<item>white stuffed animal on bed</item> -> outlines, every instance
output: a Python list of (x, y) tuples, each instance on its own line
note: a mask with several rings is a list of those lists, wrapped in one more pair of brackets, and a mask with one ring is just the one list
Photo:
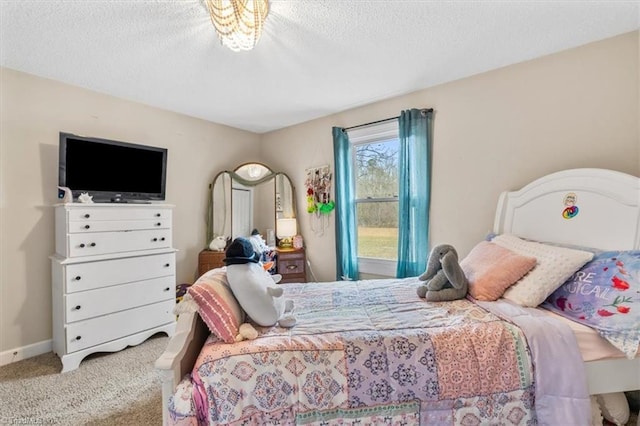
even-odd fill
[(293, 314), (293, 300), (284, 300), (282, 287), (278, 287), (276, 283), (282, 278), (278, 275), (274, 277), (268, 273), (259, 262), (259, 254), (255, 252), (250, 241), (245, 238), (236, 238), (228, 247), (224, 261), (227, 266), (227, 279), (232, 292), (245, 313), (257, 324), (261, 326), (272, 326), (277, 324), (288, 329), (296, 324), (296, 319)]

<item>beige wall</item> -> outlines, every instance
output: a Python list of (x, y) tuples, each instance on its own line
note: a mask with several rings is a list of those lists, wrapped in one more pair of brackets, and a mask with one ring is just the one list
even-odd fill
[(404, 108), (434, 107), (434, 159), (431, 225), (431, 242), (450, 242), (464, 254), (492, 228), (493, 212), (500, 190), (515, 189), (533, 179), (553, 171), (576, 167), (603, 167), (640, 175), (640, 139), (638, 134), (640, 83), (638, 32), (388, 100), (263, 135), (257, 135), (1, 68), (0, 84), (0, 352), (51, 339), (51, 278), (49, 258), (54, 249), (53, 206), (56, 202), (58, 131), (62, 131), (160, 146), (169, 148), (167, 202), (174, 205), (174, 242), (178, 252), (178, 282), (193, 282), (199, 250), (204, 246), (207, 183), (220, 171), (248, 161), (261, 161), (288, 174), (296, 188), (301, 229), (316, 278), (321, 281), (335, 279), (334, 214), (324, 230), (305, 213), (305, 168), (333, 163), (331, 126), (350, 126), (397, 115)]
[[(495, 205), (500, 191), (519, 188), (531, 180), (552, 172), (568, 168), (589, 167), (609, 168), (640, 176), (638, 120), (639, 106), (638, 31), (552, 55), (373, 104), (264, 135), (262, 148), (265, 161), (287, 172), (296, 186), (299, 206), (304, 206), (304, 168), (327, 163), (333, 165), (331, 127), (355, 125), (398, 115), (402, 109), (428, 107), (434, 108), (433, 171), (430, 239), (432, 243), (451, 243), (464, 255), (492, 229)], [(335, 279), (335, 245), (333, 215), (330, 229), (321, 237), (311, 232), (309, 215), (302, 210), (299, 216), (313, 269), (319, 281)]]
[(62, 131), (164, 147), (168, 148), (167, 203), (174, 204), (174, 245), (177, 249), (177, 282), (192, 282), (197, 268), (197, 253), (205, 246), (207, 186), (218, 171), (248, 160), (258, 160), (255, 154), (260, 135), (157, 109), (6, 69), (0, 69), (0, 120), (0, 352), (51, 339), (51, 277), (49, 256), (54, 252), (53, 204), (57, 202), (58, 133)]

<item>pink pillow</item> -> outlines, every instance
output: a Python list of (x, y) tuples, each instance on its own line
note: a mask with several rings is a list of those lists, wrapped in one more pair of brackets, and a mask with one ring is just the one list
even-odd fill
[(244, 319), (244, 312), (240, 307), (229, 286), (227, 280), (226, 267), (211, 270), (201, 276), (188, 290), (188, 292), (197, 304), (199, 314), (210, 330), (214, 334), (227, 343), (233, 343), (239, 332), (239, 327)]
[(488, 241), (482, 241), (474, 247), (468, 255), (460, 263), (469, 283), (469, 294), (477, 300), (490, 301), (496, 300), (502, 296), (506, 289), (515, 283), (536, 265), (536, 258), (517, 254), (510, 250)]

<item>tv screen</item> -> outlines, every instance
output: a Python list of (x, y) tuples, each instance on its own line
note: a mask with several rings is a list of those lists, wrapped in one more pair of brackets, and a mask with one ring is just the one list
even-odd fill
[(59, 186), (70, 188), (75, 199), (84, 191), (92, 196), (95, 202), (115, 202), (165, 200), (167, 149), (124, 142), (75, 135), (61, 132), (59, 148)]

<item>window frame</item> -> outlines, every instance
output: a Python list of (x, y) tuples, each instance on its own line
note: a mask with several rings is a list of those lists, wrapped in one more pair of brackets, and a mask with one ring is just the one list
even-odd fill
[[(399, 204), (399, 196), (379, 198), (369, 198), (361, 199), (355, 198), (356, 174), (357, 167), (356, 162), (356, 147), (358, 146), (393, 140), (399, 141), (399, 124), (397, 119), (393, 119), (387, 121), (366, 126), (351, 130), (347, 130), (352, 151), (351, 166), (353, 172), (352, 191), (354, 195), (354, 209), (360, 203), (389, 202), (393, 201)], [(395, 260), (365, 257), (357, 256), (359, 272), (369, 274), (393, 277), (396, 275), (397, 263), (397, 251)], [(357, 235), (357, 229), (352, 231)]]

